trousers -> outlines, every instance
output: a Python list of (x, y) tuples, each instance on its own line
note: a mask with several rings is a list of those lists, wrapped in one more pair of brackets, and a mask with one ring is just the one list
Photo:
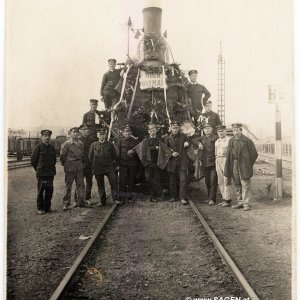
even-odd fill
[(75, 161), (67, 162), (66, 161), (64, 171), (65, 169), (65, 190), (63, 198), (63, 204), (69, 206), (71, 201), (71, 195), (72, 185), (75, 180), (77, 195), (77, 200), (78, 206), (83, 206), (84, 204), (84, 193), (85, 187), (83, 177), (83, 168), (81, 160), (77, 160)]
[(104, 176), (105, 176), (108, 178), (110, 186), (111, 186), (111, 191), (113, 200), (117, 200), (118, 198), (117, 180), (115, 171), (112, 171), (104, 174), (96, 175), (95, 176), (97, 183), (99, 196), (101, 204), (106, 204), (106, 193), (105, 189)]
[(37, 208), (38, 210), (49, 211), (51, 207), (51, 201), (54, 189), (53, 184), (54, 176), (37, 176), (37, 181), (38, 179), (37, 186), (37, 191), (38, 189), (37, 198)]
[(159, 168), (155, 166), (150, 166), (145, 168), (145, 179), (149, 186), (150, 196), (151, 197), (153, 197), (161, 194), (163, 190), (163, 189), (160, 183), (161, 177), (161, 172)]
[(231, 194), (232, 188), (231, 190), (231, 185), (228, 179), (224, 177), (224, 169), (225, 165), (226, 157), (217, 157), (216, 160), (216, 169), (217, 173), (218, 181), (219, 188), (222, 195), (222, 198), (226, 201), (231, 200)]
[(215, 165), (210, 167), (204, 167), (205, 184), (206, 184), (208, 195), (208, 200), (213, 200), (215, 203), (216, 199), (217, 189), (218, 178)]
[(187, 171), (185, 170), (181, 170), (179, 164), (176, 168), (174, 173), (169, 172), (170, 190), (170, 194), (171, 198), (176, 198), (178, 194), (178, 180), (179, 182), (179, 192), (180, 200), (184, 199), (184, 201), (186, 197), (187, 177)]
[(252, 196), (251, 187), (251, 178), (243, 179), (242, 180), (241, 175), (238, 161), (234, 159), (233, 168), (233, 176), (232, 174), (233, 183), (238, 202), (238, 203), (243, 204), (249, 204)]
[[(83, 168), (83, 177), (85, 180), (85, 187), (84, 200), (90, 200), (91, 198), (91, 193), (93, 181), (93, 176), (92, 169), (90, 166), (86, 166), (88, 167)], [(74, 196), (76, 203), (78, 198), (77, 195), (77, 191), (75, 188), (75, 194)]]
[[(135, 166), (128, 166), (120, 165), (119, 170), (119, 195), (121, 200), (125, 200), (126, 198), (131, 200), (133, 195), (132, 195), (134, 183), (135, 175)], [(127, 188), (126, 190), (126, 186), (127, 184)]]

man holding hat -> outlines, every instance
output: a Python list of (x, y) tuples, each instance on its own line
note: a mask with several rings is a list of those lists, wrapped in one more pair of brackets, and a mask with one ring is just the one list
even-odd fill
[(101, 86), (100, 91), (100, 100), (104, 102), (106, 111), (107, 110), (109, 109), (118, 102), (120, 95), (118, 91), (115, 88), (123, 75), (123, 70), (121, 69), (116, 69), (116, 59), (109, 59), (108, 61), (109, 71), (104, 74), (103, 77)]
[(31, 164), (36, 172), (36, 176), (38, 181), (37, 186), (38, 191), (37, 196), (37, 214), (41, 215), (45, 213), (55, 211), (51, 207), (51, 201), (54, 189), (53, 184), (54, 177), (56, 174), (56, 170), (55, 166), (56, 162), (56, 154), (55, 147), (51, 143), (51, 139), (52, 131), (47, 129), (41, 130), (41, 136), (42, 142), (36, 146), (32, 153), (31, 160)]
[(117, 181), (115, 169), (116, 169), (116, 165), (117, 155), (114, 146), (111, 142), (107, 141), (107, 131), (105, 127), (101, 127), (97, 129), (97, 133), (98, 141), (93, 143), (90, 148), (88, 156), (90, 161), (92, 165), (92, 170), (97, 182), (100, 201), (99, 205), (104, 206), (106, 205), (106, 196), (104, 180), (105, 175), (108, 179), (111, 187), (112, 197), (115, 203), (120, 204), (118, 200), (118, 194)]
[(64, 167), (65, 175), (65, 192), (63, 198), (63, 210), (66, 211), (70, 205), (71, 197), (71, 193), (73, 181), (75, 180), (78, 199), (74, 206), (84, 207), (84, 192), (85, 188), (84, 186), (83, 171), (83, 167), (82, 160), (84, 152), (84, 145), (79, 139), (79, 127), (74, 127), (70, 129), (70, 137), (67, 141), (63, 143), (61, 147), (60, 158), (61, 162)]
[(208, 194), (208, 199), (207, 201), (209, 205), (214, 205), (216, 201), (217, 188), (218, 180), (216, 169), (215, 154), (215, 143), (218, 138), (218, 136), (213, 133), (212, 125), (206, 123), (203, 130), (204, 134), (200, 139), (201, 144), (203, 145), (202, 161), (203, 171), (204, 169), (205, 183), (207, 188)]
[(205, 111), (202, 115), (202, 117), (205, 121), (205, 124), (209, 124), (211, 125), (213, 129), (213, 133), (216, 134), (217, 132), (217, 126), (223, 125), (218, 114), (212, 111), (212, 103), (209, 99), (204, 106), (205, 107)]
[(215, 143), (216, 166), (216, 169), (218, 177), (218, 183), (220, 191), (221, 192), (223, 201), (220, 204), (220, 206), (225, 207), (227, 207), (231, 205), (231, 186), (229, 181), (227, 177), (224, 176), (224, 171), (226, 159), (228, 152), (228, 144), (230, 139), (231, 138), (226, 135), (227, 131), (226, 130), (226, 126), (222, 125), (221, 125), (217, 127), (217, 131), (219, 138)]
[(256, 160), (258, 155), (253, 141), (249, 138), (242, 134), (242, 123), (233, 123), (232, 126), (234, 137), (230, 139), (228, 146), (228, 152), (223, 175), (233, 180), (233, 183), (238, 200), (238, 204), (232, 207), (236, 209), (243, 208), (244, 211), (247, 211), (251, 209), (250, 204), (251, 196), (251, 178), (253, 175), (253, 166)]
[(187, 86), (187, 97), (191, 99), (192, 105), (198, 112), (198, 113), (202, 113), (203, 105), (205, 105), (207, 100), (209, 99), (211, 95), (209, 91), (204, 86), (197, 83), (197, 77), (198, 71), (196, 70), (189, 70), (188, 74), (190, 78), (190, 82)]
[(179, 132), (180, 127), (178, 121), (174, 121), (170, 123), (171, 127), (171, 133), (165, 139), (164, 143), (173, 151), (172, 155), (167, 163), (166, 170), (169, 174), (170, 188), (170, 193), (171, 197), (170, 202), (176, 201), (178, 182), (179, 180), (179, 194), (181, 203), (185, 205), (188, 203), (186, 199), (187, 175), (188, 166), (188, 162), (187, 147), (190, 145), (185, 134)]
[[(135, 179), (135, 171), (138, 164), (138, 157), (134, 150), (131, 150), (140, 142), (132, 136), (132, 130), (130, 126), (126, 125), (123, 130), (123, 137), (119, 141), (119, 146), (118, 144), (119, 152), (119, 194), (121, 202), (125, 202), (126, 198), (128, 202), (132, 202), (134, 181)], [(127, 185), (127, 190), (125, 189)]]

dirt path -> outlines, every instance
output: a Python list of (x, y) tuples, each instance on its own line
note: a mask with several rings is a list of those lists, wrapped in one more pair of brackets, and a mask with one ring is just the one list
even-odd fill
[[(161, 202), (156, 204), (144, 201), (140, 201), (132, 205), (126, 205), (122, 207), (113, 220), (103, 239), (99, 243), (97, 249), (93, 251), (82, 272), (82, 276), (70, 290), (76, 299), (84, 298), (95, 299), (182, 299), (189, 297), (240, 296), (241, 292), (225, 265), (221, 261), (209, 241), (205, 232), (189, 206), (183, 206), (179, 203)], [(65, 299), (71, 296), (68, 294)]]

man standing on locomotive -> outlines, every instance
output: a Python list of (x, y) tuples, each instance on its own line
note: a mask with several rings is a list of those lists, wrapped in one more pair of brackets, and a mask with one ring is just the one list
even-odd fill
[(104, 74), (103, 77), (100, 90), (100, 101), (104, 101), (105, 109), (108, 110), (118, 102), (120, 96), (119, 92), (115, 89), (124, 72), (123, 69), (116, 69), (116, 59), (109, 59), (108, 61), (109, 71)]
[(250, 205), (251, 195), (252, 197), (251, 188), (251, 178), (253, 175), (253, 166), (256, 160), (258, 155), (253, 141), (249, 138), (242, 134), (242, 123), (233, 123), (232, 126), (234, 137), (230, 139), (228, 146), (228, 152), (224, 171), (224, 175), (230, 179), (232, 178), (234, 186), (238, 201), (238, 204), (232, 207), (232, 208), (236, 209), (243, 208), (244, 211), (248, 211), (251, 209)]
[(65, 192), (63, 198), (63, 210), (67, 211), (69, 206), (70, 206), (72, 185), (74, 180), (75, 180), (78, 199), (74, 206), (84, 207), (84, 192), (85, 188), (84, 186), (83, 171), (83, 167), (82, 160), (84, 152), (84, 147), (83, 143), (79, 139), (79, 127), (74, 127), (70, 129), (70, 133), (71, 137), (64, 143), (62, 145), (60, 154), (60, 158), (61, 162), (64, 167), (65, 175)]
[(41, 215), (49, 212), (53, 212), (56, 210), (51, 209), (51, 201), (54, 189), (53, 184), (54, 177), (56, 174), (56, 170), (55, 166), (56, 162), (56, 154), (55, 147), (50, 143), (51, 139), (52, 131), (47, 129), (41, 131), (42, 141), (41, 143), (37, 145), (33, 151), (31, 158), (31, 164), (36, 172), (36, 176), (38, 181), (37, 186), (38, 191), (37, 196), (37, 214)]
[(191, 100), (193, 108), (196, 109), (199, 114), (203, 113), (202, 112), (203, 107), (206, 103), (206, 101), (210, 98), (211, 94), (210, 93), (206, 88), (206, 87), (197, 83), (197, 77), (198, 71), (196, 70), (189, 70), (188, 74), (190, 78), (190, 82), (187, 86), (187, 95)]
[(90, 148), (88, 156), (90, 161), (92, 165), (92, 170), (97, 182), (100, 201), (99, 204), (101, 206), (106, 206), (106, 195), (104, 181), (104, 175), (108, 178), (111, 188), (112, 197), (115, 203), (120, 204), (118, 200), (118, 191), (116, 174), (115, 170), (116, 166), (117, 155), (114, 146), (111, 142), (107, 141), (107, 132), (105, 128), (98, 128), (97, 133), (98, 141), (93, 143)]

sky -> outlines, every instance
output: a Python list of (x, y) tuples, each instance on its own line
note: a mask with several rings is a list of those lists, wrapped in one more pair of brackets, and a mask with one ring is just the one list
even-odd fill
[[(134, 28), (143, 28), (142, 10), (144, 1), (138, 0), (25, 0), (11, 0), (6, 2), (5, 78), (5, 95), (6, 127), (18, 128), (62, 126), (68, 128), (81, 124), (83, 114), (89, 110), (89, 98), (99, 98), (99, 92), (102, 76), (107, 70), (107, 58), (116, 58), (120, 63), (125, 61), (127, 49), (127, 20), (130, 15)], [(226, 123), (239, 122), (247, 123), (253, 132), (259, 137), (274, 135), (275, 129), (275, 104), (268, 104), (268, 85), (281, 85), (287, 90), (285, 102), (281, 104), (282, 114), (283, 135), (291, 136), (293, 131), (293, 55), (293, 22), (292, 1), (286, 0), (188, 0), (162, 0), (162, 31), (168, 29), (168, 41), (173, 53), (174, 59), (184, 70), (195, 69), (199, 70), (198, 81), (212, 93), (213, 109), (217, 112), (217, 61), (222, 41), (222, 53), (225, 60), (225, 81)], [(130, 56), (134, 57), (136, 53), (137, 40), (130, 33)]]

